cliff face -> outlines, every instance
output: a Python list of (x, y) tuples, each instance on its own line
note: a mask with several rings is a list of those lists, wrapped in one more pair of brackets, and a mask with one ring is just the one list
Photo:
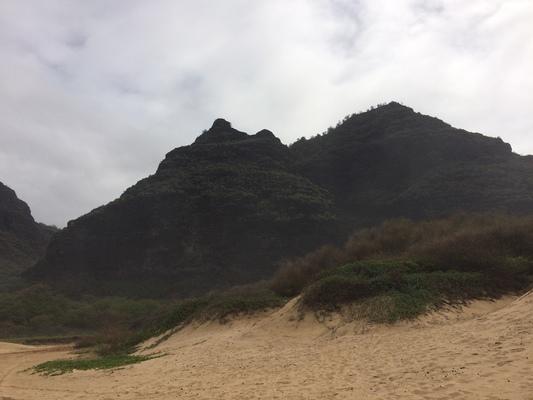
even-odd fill
[(15, 284), (21, 272), (32, 266), (43, 254), (47, 243), (52, 233), (52, 230), (35, 222), (32, 216), (28, 205), (17, 197), (15, 192), (4, 184), (0, 182), (0, 290), (8, 288)]
[(342, 239), (355, 228), (377, 223), (388, 218), (402, 216), (416, 218), (439, 216), (462, 210), (469, 211), (503, 210), (516, 213), (533, 211), (533, 160), (512, 153), (511, 147), (500, 140), (456, 129), (438, 119), (423, 115), (397, 103), (390, 103), (367, 112), (350, 116), (326, 134), (285, 146), (270, 131), (264, 130), (252, 136), (234, 129), (227, 121), (218, 120), (191, 145), (172, 150), (161, 163), (156, 173), (126, 190), (120, 198), (73, 221), (52, 239), (45, 255), (27, 275), (34, 279), (43, 279), (73, 291), (149, 296), (175, 294), (181, 296), (196, 294), (215, 288), (270, 277), (280, 259), (301, 254), (322, 244)]
[(45, 256), (32, 271), (31, 276), (52, 281), (74, 290), (133, 295), (156, 295), (167, 294), (192, 295), (214, 288), (268, 277), (274, 270), (276, 261), (284, 257), (305, 252), (322, 243), (324, 236), (334, 236), (330, 194), (292, 171), (289, 150), (270, 132), (264, 130), (252, 136), (235, 130), (225, 120), (216, 120), (211, 129), (202, 134), (194, 144), (172, 150), (161, 163), (156, 173), (132, 186), (118, 199), (72, 222), (52, 240)]

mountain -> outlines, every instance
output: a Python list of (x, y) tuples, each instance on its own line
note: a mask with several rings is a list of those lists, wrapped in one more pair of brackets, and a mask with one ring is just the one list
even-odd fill
[(233, 129), (228, 121), (217, 119), (211, 128), (196, 139), (195, 143), (171, 151), (160, 164), (156, 173), (126, 190), (120, 198), (72, 222), (52, 239), (45, 256), (28, 276), (53, 282), (69, 290), (147, 296), (165, 294), (194, 295), (214, 288), (266, 278), (272, 274), (276, 260), (308, 251), (323, 242), (323, 238), (333, 236), (334, 221), (331, 206), (333, 200), (328, 192), (293, 171), (290, 151), (271, 132), (264, 130), (252, 135)]
[(6, 289), (16, 284), (18, 275), (23, 271), (32, 266), (44, 253), (47, 243), (53, 232), (53, 228), (35, 222), (28, 206), (25, 202), (19, 199), (14, 191), (0, 182), (0, 290)]
[(172, 150), (161, 163), (156, 173), (126, 190), (120, 198), (73, 221), (53, 238), (45, 255), (27, 275), (31, 278), (49, 281), (73, 291), (135, 295), (194, 295), (211, 289), (270, 277), (281, 258), (303, 254), (321, 244), (342, 240), (355, 228), (376, 224), (388, 218), (404, 216), (414, 218), (436, 217), (459, 211), (503, 211), (525, 213), (533, 211), (533, 158), (514, 154), (510, 146), (501, 140), (457, 129), (437, 119), (414, 112), (411, 108), (393, 102), (363, 113), (351, 115), (326, 133), (285, 146), (267, 129), (252, 136), (232, 128), (229, 122), (219, 119), (191, 145)]
[(349, 116), (334, 128), (330, 128), (326, 134), (317, 136), (309, 140), (298, 140), (291, 148), (298, 172), (331, 193), (335, 200), (337, 214), (347, 228), (378, 223), (382, 220), (395, 217), (426, 218), (444, 216), (457, 211), (502, 211), (516, 213), (525, 213), (533, 211), (533, 156), (520, 156), (512, 152), (511, 146), (498, 138), (492, 138), (454, 128), (441, 120), (414, 112), (411, 108), (393, 102), (366, 112)]

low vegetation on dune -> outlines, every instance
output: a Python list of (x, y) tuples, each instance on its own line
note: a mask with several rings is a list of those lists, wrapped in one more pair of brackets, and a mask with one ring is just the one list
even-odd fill
[(388, 322), (415, 317), (431, 308), (447, 303), (455, 303), (477, 298), (491, 298), (526, 289), (533, 283), (533, 217), (516, 217), (500, 215), (459, 215), (444, 219), (418, 222), (402, 219), (387, 222), (377, 227), (356, 232), (343, 247), (325, 246), (300, 258), (286, 261), (272, 280), (272, 289), (280, 295), (288, 296), (302, 295), (301, 304), (308, 309), (334, 310), (346, 304), (355, 304), (359, 316), (375, 321)]
[(181, 300), (152, 300), (117, 298), (99, 298), (87, 297), (76, 299), (66, 297), (43, 285), (37, 285), (14, 292), (0, 294), (0, 339), (34, 343), (65, 341), (76, 341), (80, 347), (92, 347), (99, 355), (126, 354), (135, 349), (137, 344), (151, 337), (159, 335), (188, 321), (215, 319), (223, 321), (233, 314), (248, 313), (281, 306), (285, 299), (268, 289), (266, 284), (260, 283), (254, 285), (238, 287), (222, 292), (213, 292), (201, 297)]
[(150, 300), (137, 300), (111, 297), (105, 298), (84, 297), (80, 298), (70, 298), (63, 295), (45, 285), (40, 284), (10, 292), (0, 293), (0, 338), (5, 339), (17, 338), (40, 339), (92, 335), (110, 330), (119, 330), (126, 326), (133, 327), (142, 325), (147, 315), (160, 315), (168, 306), (161, 302)]
[(75, 341), (78, 348), (83, 351), (78, 358), (45, 362), (36, 366), (34, 372), (49, 375), (57, 375), (78, 370), (115, 368), (148, 360), (162, 355), (132, 355), (142, 341), (169, 332), (156, 343), (164, 340), (174, 331), (194, 320), (200, 321), (217, 320), (224, 322), (232, 315), (257, 312), (282, 306), (286, 299), (272, 292), (264, 282), (253, 285), (232, 288), (223, 292), (213, 292), (202, 297), (171, 301), (137, 300), (121, 298), (88, 298), (73, 300), (58, 294), (51, 289), (42, 285), (31, 287), (19, 292), (0, 294), (0, 339), (20, 341), (27, 343), (42, 343), (64, 341)]
[[(318, 276), (317, 280), (306, 288), (302, 297), (302, 305), (314, 309), (333, 310), (344, 304), (355, 303), (358, 317), (363, 317), (375, 322), (388, 322), (415, 317), (431, 308), (437, 307), (445, 303), (455, 303), (475, 298), (494, 297), (507, 291), (490, 277), (480, 272), (449, 270), (440, 270), (433, 265), (401, 260), (370, 260), (359, 261), (326, 271)], [(532, 265), (524, 260), (513, 260), (520, 272), (533, 273)], [(522, 274), (517, 273), (515, 285), (506, 289), (519, 289), (522, 283), (518, 281)]]
[(228, 317), (240, 314), (247, 314), (279, 307), (285, 303), (286, 299), (269, 290), (264, 284), (260, 284), (237, 287), (222, 292), (212, 293), (202, 297), (177, 301), (168, 306), (158, 315), (147, 317), (139, 328), (119, 331), (114, 334), (104, 334), (96, 337), (96, 342), (100, 355), (128, 353), (136, 349), (137, 345), (148, 339), (179, 328), (185, 324), (194, 320), (198, 321), (217, 320), (224, 323)]

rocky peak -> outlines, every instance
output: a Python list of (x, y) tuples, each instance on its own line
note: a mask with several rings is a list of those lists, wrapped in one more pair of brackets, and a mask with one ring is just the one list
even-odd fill
[(24, 209), (29, 211), (28, 206), (22, 201), (18, 199), (16, 194), (14, 190), (5, 185), (0, 181), (0, 209), (12, 209), (17, 208), (21, 210)]
[(12, 189), (0, 182), (0, 231), (24, 231), (31, 230), (35, 223), (28, 206), (24, 201), (20, 200)]
[(222, 118), (217, 118), (213, 123), (211, 128), (210, 129), (211, 131), (216, 130), (230, 130), (232, 127), (230, 122)]
[(222, 143), (245, 139), (249, 136), (245, 133), (232, 128), (231, 123), (221, 118), (217, 118), (213, 123), (210, 129), (204, 132), (195, 140), (194, 144), (203, 144)]
[(271, 130), (263, 129), (255, 134), (254, 136), (258, 138), (279, 139), (270, 131)]

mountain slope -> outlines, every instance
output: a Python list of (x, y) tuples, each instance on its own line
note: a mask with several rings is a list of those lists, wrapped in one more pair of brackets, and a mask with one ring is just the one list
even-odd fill
[(437, 119), (417, 113), (407, 107), (394, 102), (366, 112), (350, 116), (326, 134), (285, 146), (271, 132), (264, 130), (252, 136), (234, 129), (227, 121), (218, 120), (191, 145), (172, 150), (161, 163), (156, 173), (128, 189), (120, 198), (69, 223), (68, 227), (54, 237), (44, 257), (27, 275), (34, 279), (43, 279), (73, 291), (154, 296), (172, 294), (187, 296), (222, 287), (269, 277), (282, 258), (299, 255), (322, 244), (343, 239), (355, 228), (375, 224), (392, 217), (422, 218), (440, 216), (459, 211), (503, 211), (522, 213), (533, 212), (533, 158), (515, 155), (509, 145), (500, 140), (456, 129)]
[(217, 120), (194, 144), (178, 148), (168, 153), (155, 174), (137, 183), (116, 200), (68, 224), (67, 228), (54, 237), (43, 260), (32, 271), (32, 276), (58, 282), (73, 290), (154, 296), (165, 294), (193, 295), (214, 288), (268, 277), (273, 271), (275, 262), (281, 258), (305, 252), (320, 244), (334, 218), (330, 211), (331, 199), (327, 192), (291, 171), (289, 150), (270, 132), (264, 131), (251, 135), (235, 130), (225, 120)]
[(443, 216), (459, 210), (479, 212), (493, 210), (516, 212), (533, 212), (533, 157), (522, 157), (513, 153), (510, 145), (501, 140), (457, 129), (435, 118), (416, 113), (412, 109), (393, 102), (364, 113), (352, 115), (326, 134), (307, 140), (300, 140), (291, 146), (300, 173), (332, 193), (336, 201), (337, 211), (348, 228), (378, 223), (387, 218), (402, 216), (416, 218)]
[(4, 184), (0, 182), (0, 290), (10, 287), (16, 282), (17, 278), (20, 273), (33, 265), (44, 252), (47, 243), (52, 233), (52, 229), (43, 225), (36, 223), (31, 215), (28, 205), (17, 197), (15, 192)]

